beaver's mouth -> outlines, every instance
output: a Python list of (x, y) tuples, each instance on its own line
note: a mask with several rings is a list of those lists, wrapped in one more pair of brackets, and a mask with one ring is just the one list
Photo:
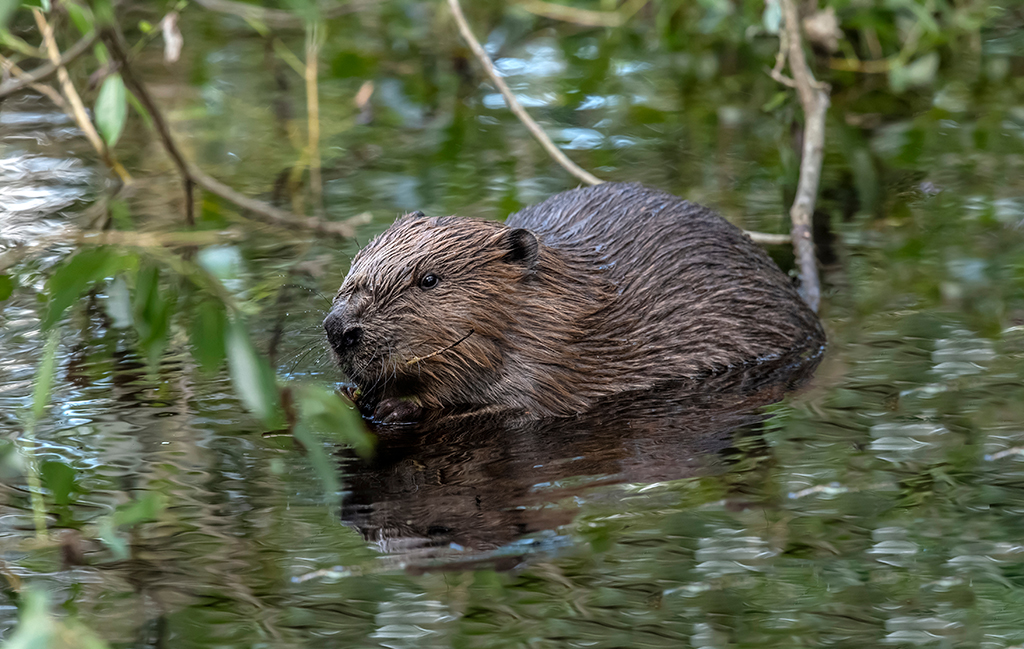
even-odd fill
[(419, 402), (418, 396), (423, 387), (422, 383), (414, 376), (361, 376), (357, 374), (348, 374), (349, 379), (358, 387), (355, 396), (356, 404), (364, 415), (372, 415), (376, 410), (379, 404), (384, 401), (401, 401), (406, 400)]
[(337, 365), (350, 381), (358, 386), (361, 392), (368, 395), (381, 395), (388, 397), (409, 393), (415, 390), (419, 383), (417, 376), (405, 372), (402, 363), (378, 352), (363, 354), (336, 355)]

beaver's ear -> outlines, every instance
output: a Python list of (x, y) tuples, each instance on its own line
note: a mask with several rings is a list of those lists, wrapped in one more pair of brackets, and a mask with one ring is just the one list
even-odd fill
[(539, 253), (539, 243), (535, 235), (527, 229), (519, 229), (509, 229), (502, 234), (499, 244), (507, 251), (504, 260), (513, 263), (520, 264), (528, 268), (533, 268)]
[(421, 210), (417, 210), (406, 214), (401, 217), (401, 219), (417, 219), (426, 218), (426, 216)]

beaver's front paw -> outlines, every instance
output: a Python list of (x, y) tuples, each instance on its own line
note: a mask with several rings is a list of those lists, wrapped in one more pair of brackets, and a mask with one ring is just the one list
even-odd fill
[(388, 424), (414, 423), (420, 419), (424, 411), (422, 407), (414, 401), (405, 399), (389, 398), (379, 402), (374, 410), (371, 418), (375, 423)]

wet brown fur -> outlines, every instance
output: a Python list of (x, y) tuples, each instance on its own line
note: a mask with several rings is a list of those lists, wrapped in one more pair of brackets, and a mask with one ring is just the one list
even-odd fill
[[(369, 403), (406, 398), (427, 409), (466, 405), (520, 408), (538, 416), (582, 413), (602, 396), (656, 385), (665, 380), (702, 377), (728, 368), (799, 352), (818, 353), (825, 341), (819, 322), (772, 260), (742, 232), (708, 209), (636, 184), (607, 184), (565, 192), (510, 216), (505, 224), (458, 217), (405, 216), (358, 253), (324, 324), (341, 365)], [(363, 336), (354, 348), (338, 346), (339, 335), (350, 327), (360, 327)], [(420, 279), (430, 272), (441, 278), (436, 288), (420, 289)], [(470, 333), (467, 339), (440, 354), (424, 358)]]

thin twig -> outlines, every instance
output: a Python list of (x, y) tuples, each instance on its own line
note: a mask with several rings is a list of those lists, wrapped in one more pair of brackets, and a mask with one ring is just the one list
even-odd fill
[(496, 70), (488, 55), (473, 34), (464, 16), (458, 0), (447, 0), (461, 33), (489, 77), (504, 97), (510, 109), (554, 160), (575, 177), (591, 185), (601, 184), (603, 181), (580, 167), (570, 160), (551, 140), (543, 130), (528, 114)]
[(530, 13), (547, 18), (589, 27), (619, 27), (623, 25), (649, 1), (647, 0), (628, 0), (619, 9), (612, 11), (598, 11), (578, 8), (537, 0), (518, 0), (515, 5)]
[[(504, 97), (510, 109), (521, 121), (550, 156), (571, 174), (588, 184), (596, 185), (604, 182), (572, 162), (550, 139), (543, 130), (529, 115), (518, 101), (503, 79), (498, 74), (491, 60), (473, 34), (463, 14), (458, 0), (448, 0), (453, 15), (463, 36), (490, 78)], [(767, 245), (786, 243), (790, 241), (790, 235), (784, 235), (744, 231), (754, 242)], [(638, 0), (634, 0), (633, 5), (626, 9), (627, 3), (621, 11), (627, 16), (639, 9), (645, 3)]]
[[(46, 84), (28, 81), (17, 89), (20, 89), (27, 87), (49, 98), (55, 105), (66, 113), (74, 120), (74, 117), (64, 97), (57, 90)], [(19, 81), (28, 79), (28, 73), (24, 72), (12, 61), (6, 57), (0, 55), (0, 66), (6, 72), (13, 75)]]
[(817, 311), (820, 301), (820, 287), (811, 228), (811, 222), (819, 186), (824, 152), (825, 120), (829, 104), (828, 85), (817, 81), (808, 65), (804, 54), (797, 9), (794, 0), (781, 0), (784, 14), (785, 40), (780, 42), (780, 52), (785, 48), (785, 52), (805, 117), (801, 163), (796, 196), (790, 211), (794, 251), (800, 270), (802, 295), (812, 310)]
[[(0, 99), (13, 94), (45, 79), (57, 71), (58, 65), (50, 61), (30, 71), (22, 72), (18, 79), (8, 81), (0, 85)], [(97, 37), (96, 32), (90, 32), (62, 54), (58, 66), (66, 66), (83, 54), (92, 46)]]
[(790, 243), (793, 237), (789, 234), (766, 233), (760, 232), (743, 230), (744, 232), (751, 240), (760, 245), (781, 245)]
[(310, 186), (314, 211), (318, 216), (322, 217), (324, 213), (323, 190), (321, 171), (321, 159), (319, 146), (320, 134), (319, 100), (318, 95), (318, 60), (321, 44), (321, 30), (319, 24), (315, 22), (307, 26), (304, 77), (306, 89), (307, 109), (307, 130), (309, 158)]
[(448, 346), (444, 347), (422, 357), (415, 357), (406, 362), (407, 366), (415, 364), (434, 357), (452, 349), (466, 340), (475, 332), (471, 328), (466, 335)]
[(81, 231), (72, 238), (81, 244), (98, 245), (113, 245), (146, 248), (209, 245), (221, 242), (240, 239), (245, 235), (240, 231), (220, 231), (208, 230), (181, 232), (145, 232), (112, 230), (98, 231)]
[(118, 63), (126, 84), (150, 114), (154, 125), (165, 148), (177, 167), (185, 183), (187, 205), (192, 208), (191, 188), (193, 184), (237, 205), (266, 223), (289, 229), (299, 228), (327, 235), (349, 238), (354, 236), (354, 228), (346, 222), (336, 223), (308, 217), (302, 217), (255, 199), (245, 196), (208, 175), (185, 158), (172, 136), (170, 128), (149, 92), (131, 69), (122, 36), (116, 29), (108, 27), (103, 30), (101, 37)]
[(188, 163), (174, 141), (168, 125), (141, 81), (136, 78), (130, 64), (126, 45), (123, 41), (123, 36), (120, 31), (107, 27), (101, 36), (119, 66), (121, 75), (126, 85), (147, 110), (170, 156), (182, 175), (185, 197), (186, 223), (190, 226), (194, 224), (194, 186), (197, 182)]
[(888, 73), (892, 67), (892, 63), (889, 59), (869, 60), (860, 60), (852, 58), (830, 58), (829, 65), (831, 69), (869, 74), (877, 74)]
[(784, 30), (779, 32), (779, 37), (780, 43), (779, 50), (776, 55), (776, 61), (774, 66), (769, 73), (772, 78), (778, 82), (791, 88), (796, 88), (795, 81), (787, 76), (783, 73), (787, 58), (788, 46), (788, 39), (786, 31)]
[(58, 79), (62, 93), (68, 103), (72, 117), (107, 166), (114, 171), (123, 183), (127, 184), (131, 182), (131, 177), (114, 156), (98, 133), (90, 118), (86, 109), (71, 80), (66, 68), (61, 62), (62, 58), (54, 36), (52, 26), (48, 23), (41, 9), (33, 8), (33, 15), (42, 35), (44, 47), (51, 62), (55, 67)]
[[(247, 21), (262, 23), (271, 29), (297, 29), (306, 27), (306, 20), (292, 12), (285, 10), (265, 8), (232, 0), (195, 0), (196, 4), (210, 11), (237, 16)], [(369, 2), (351, 2), (344, 4), (332, 4), (328, 6), (321, 5), (319, 12), (321, 18), (326, 20), (357, 12), (368, 6)]]

